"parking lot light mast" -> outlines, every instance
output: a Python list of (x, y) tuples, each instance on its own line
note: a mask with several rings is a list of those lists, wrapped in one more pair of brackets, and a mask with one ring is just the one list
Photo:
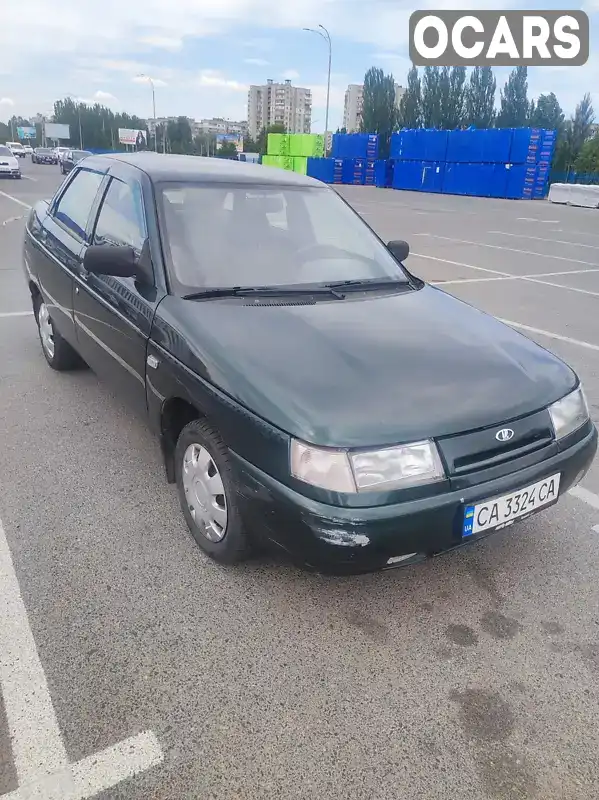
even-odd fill
[(332, 57), (332, 47), (331, 38), (328, 30), (323, 25), (319, 24), (317, 28), (321, 29), (304, 28), (303, 31), (312, 32), (322, 37), (327, 42), (328, 48), (328, 68), (327, 87), (326, 102), (325, 125), (325, 133), (324, 154), (327, 155), (328, 143), (328, 126), (329, 114), (330, 92), (331, 69)]
[(155, 101), (155, 88), (153, 79), (149, 75), (141, 74), (137, 76), (146, 80), (150, 82), (152, 93), (153, 115), (154, 139), (155, 148), (153, 149), (157, 152), (158, 151), (157, 136), (156, 108)]

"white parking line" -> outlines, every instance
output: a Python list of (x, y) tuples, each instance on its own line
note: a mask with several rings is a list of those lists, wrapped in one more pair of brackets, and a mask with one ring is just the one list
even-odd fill
[(576, 497), (595, 509), (599, 511), (599, 496), (596, 494), (580, 486), (576, 486), (569, 490), (569, 493)]
[(495, 234), (517, 238), (521, 238), (550, 243), (555, 243), (599, 250), (599, 245), (591, 245), (584, 243), (562, 240), (548, 239), (545, 237), (540, 237), (514, 233), (501, 231), (487, 231), (491, 234)]
[(541, 329), (535, 328), (524, 324), (504, 319), (496, 318), (501, 322), (515, 328), (551, 338), (588, 349), (594, 350), (599, 352), (599, 345), (558, 334)]
[[(450, 284), (473, 283), (498, 281), (519, 280), (526, 280), (543, 283), (547, 285), (576, 290), (576, 288), (564, 286), (544, 281), (537, 281), (538, 278), (552, 277), (557, 276), (565, 276), (592, 273), (599, 273), (599, 267), (577, 270), (569, 270), (556, 272), (542, 273), (535, 273), (527, 275), (517, 275), (477, 278), (457, 279), (453, 279), (446, 281), (431, 281), (432, 285), (441, 284), (445, 285)], [(586, 290), (577, 290), (586, 293)], [(475, 267), (469, 267), (475, 269)]]
[(522, 217), (520, 217), (516, 220), (521, 221), (538, 222), (550, 224), (559, 224), (559, 220), (550, 220), (534, 218)]
[(599, 267), (599, 264), (565, 257), (552, 254), (545, 254), (534, 251), (529, 251), (513, 248), (468, 240), (465, 240), (428, 233), (415, 233), (414, 236), (423, 236), (448, 241), (501, 250), (509, 252), (513, 252), (545, 258), (549, 258), (562, 261), (581, 264), (593, 267)]
[(8, 199), (13, 201), (23, 207), (27, 209), (31, 209), (30, 205), (15, 197), (9, 194), (2, 191), (0, 191), (0, 195)]
[(48, 800), (84, 800), (142, 771), (160, 763), (163, 759), (161, 748), (154, 734), (149, 730), (74, 764), (69, 764), (43, 669), (32, 634), (5, 532), (0, 519), (0, 688), (3, 698), (19, 788), (4, 796), (4, 800), (28, 800), (33, 797)]
[(31, 176), (26, 175), (22, 175), (22, 178), (33, 182), (37, 182), (39, 178), (35, 178)]
[(29, 311), (9, 312), (0, 312), (0, 319), (5, 318), (27, 316), (33, 315), (33, 310)]

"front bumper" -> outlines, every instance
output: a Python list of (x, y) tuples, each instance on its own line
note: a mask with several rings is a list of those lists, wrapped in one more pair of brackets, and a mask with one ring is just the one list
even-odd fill
[(19, 167), (15, 168), (11, 168), (5, 167), (0, 166), (0, 177), (18, 177), (21, 173)]
[(560, 497), (583, 478), (593, 460), (597, 449), (597, 429), (591, 424), (589, 433), (580, 441), (554, 456), (534, 465), (469, 488), (399, 504), (365, 508), (349, 508), (326, 505), (305, 497), (283, 485), (234, 454), (242, 514), (249, 527), (284, 549), (295, 562), (306, 568), (329, 574), (355, 574), (411, 564), (484, 538), (490, 533), (462, 538), (464, 506), (515, 491), (557, 473), (561, 472)]

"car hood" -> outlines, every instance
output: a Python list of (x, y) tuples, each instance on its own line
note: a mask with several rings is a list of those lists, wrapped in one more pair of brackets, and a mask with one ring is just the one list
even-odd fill
[(327, 446), (375, 446), (446, 435), (505, 422), (548, 405), (575, 387), (578, 377), (561, 360), (503, 323), (432, 286), (391, 296), (369, 296), (305, 305), (251, 305), (251, 301), (193, 301), (167, 296), (159, 306), (154, 338), (190, 368), (261, 417), (298, 438)]

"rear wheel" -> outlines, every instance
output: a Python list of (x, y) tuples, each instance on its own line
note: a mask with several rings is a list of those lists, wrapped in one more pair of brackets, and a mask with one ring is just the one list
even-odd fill
[(218, 433), (204, 420), (195, 420), (186, 425), (181, 432), (175, 450), (175, 474), (180, 502), (187, 524), (197, 544), (215, 561), (225, 564), (233, 564), (246, 560), (252, 549), (249, 537), (243, 528), (240, 512), (237, 503), (235, 483), (228, 450)]
[(77, 353), (55, 329), (49, 313), (48, 307), (42, 299), (38, 298), (35, 304), (35, 313), (42, 350), (48, 364), (57, 371), (71, 370), (81, 366), (82, 362)]

